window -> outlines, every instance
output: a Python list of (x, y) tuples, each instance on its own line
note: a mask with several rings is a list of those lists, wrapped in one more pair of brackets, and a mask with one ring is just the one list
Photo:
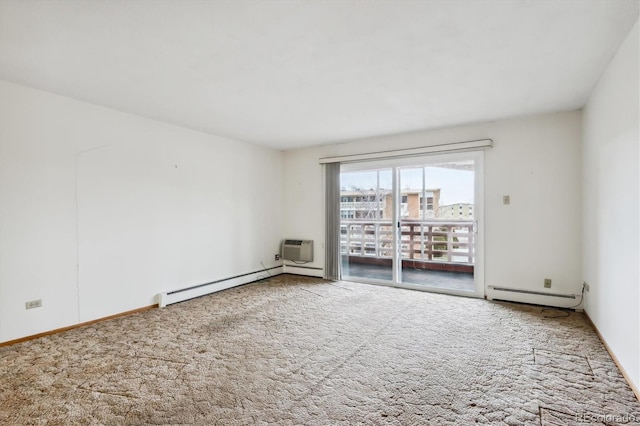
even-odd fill
[[(426, 206), (426, 210), (431, 211), (435, 210), (434, 209), (434, 198), (431, 196), (426, 198), (427, 201)], [(423, 210), (424, 208), (424, 198), (421, 197), (420, 200), (420, 209)]]
[(341, 213), (341, 218), (344, 219), (353, 219), (354, 217), (354, 211), (352, 210), (342, 210)]

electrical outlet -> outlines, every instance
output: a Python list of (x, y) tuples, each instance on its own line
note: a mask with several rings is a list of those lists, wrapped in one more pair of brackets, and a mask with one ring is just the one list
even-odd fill
[(588, 283), (587, 282), (583, 282), (583, 287), (588, 293), (590, 290), (590, 288)]
[(544, 288), (551, 288), (552, 282), (552, 280), (548, 278), (545, 278), (544, 281)]
[(503, 195), (503, 204), (506, 205), (510, 205), (510, 195)]
[(36, 300), (28, 301), (25, 303), (25, 309), (30, 309), (37, 308), (42, 306), (42, 300), (40, 299)]
[(280, 254), (275, 254), (275, 261), (279, 261), (280, 259)]

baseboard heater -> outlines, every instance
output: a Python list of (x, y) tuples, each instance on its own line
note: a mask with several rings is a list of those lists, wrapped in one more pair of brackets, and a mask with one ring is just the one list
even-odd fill
[(318, 277), (322, 278), (324, 274), (324, 269), (320, 267), (316, 267), (285, 263), (284, 266), (284, 273), (288, 273), (307, 276)]
[(495, 291), (500, 291), (517, 293), (521, 293), (534, 295), (545, 296), (564, 298), (572, 299), (576, 299), (576, 294), (562, 294), (542, 292), (529, 290), (517, 289), (489, 286), (489, 288)]
[(283, 274), (283, 266), (277, 266), (270, 268), (231, 277), (189, 287), (172, 291), (164, 292), (158, 294), (158, 304), (160, 308), (164, 307), (168, 305), (184, 301), (209, 294), (263, 279), (268, 277)]

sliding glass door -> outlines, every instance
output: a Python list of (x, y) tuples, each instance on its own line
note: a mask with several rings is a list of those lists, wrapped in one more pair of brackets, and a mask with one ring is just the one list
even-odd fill
[(418, 289), (482, 297), (484, 293), (482, 258), (482, 152), (473, 152), (397, 160), (390, 162), (347, 164), (342, 167), (341, 180), (341, 245), (342, 275), (346, 279)]

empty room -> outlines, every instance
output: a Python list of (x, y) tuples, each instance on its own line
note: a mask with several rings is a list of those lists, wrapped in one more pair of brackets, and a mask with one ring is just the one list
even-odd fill
[(513, 425), (640, 424), (640, 0), (334, 0), (0, 0), (0, 425), (234, 425), (263, 424), (304, 425)]

